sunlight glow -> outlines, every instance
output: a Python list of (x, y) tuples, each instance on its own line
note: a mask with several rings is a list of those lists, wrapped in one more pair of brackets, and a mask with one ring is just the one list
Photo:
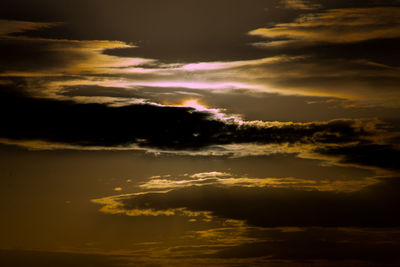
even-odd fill
[(199, 103), (199, 100), (195, 99), (189, 99), (184, 101), (180, 104), (174, 106), (183, 107), (189, 107), (193, 108), (198, 111), (205, 112), (207, 112), (213, 115), (215, 119), (221, 120), (226, 122), (230, 122), (240, 124), (244, 123), (243, 122), (242, 118), (238, 115), (234, 114), (226, 114), (224, 109), (210, 108), (206, 106), (202, 103)]
[(199, 102), (197, 99), (190, 99), (185, 101), (180, 105), (178, 106), (187, 107), (191, 107), (197, 109), (195, 110), (204, 111), (208, 111), (209, 109), (204, 105), (200, 103)]

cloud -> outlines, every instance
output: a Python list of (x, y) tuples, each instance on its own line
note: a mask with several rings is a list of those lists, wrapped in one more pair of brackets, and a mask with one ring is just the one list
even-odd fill
[(306, 0), (282, 0), (282, 2), (285, 8), (290, 8), (304, 10), (309, 10), (316, 9), (321, 7), (321, 5), (313, 3), (310, 2), (312, 1)]
[[(293, 232), (275, 231), (271, 230), (267, 232), (270, 236), (270, 240), (251, 243), (247, 243), (232, 247), (228, 247), (217, 252), (214, 256), (217, 258), (256, 258), (267, 257), (271, 259), (279, 260), (284, 266), (284, 260), (290, 261), (290, 265), (298, 263), (303, 267), (308, 264), (318, 266), (392, 266), (400, 262), (400, 258), (396, 252), (399, 245), (399, 234), (397, 229), (381, 230), (348, 228), (342, 229), (333, 229), (307, 228), (302, 231)], [(377, 242), (377, 240), (388, 240), (386, 236), (392, 236), (389, 242)]]
[[(292, 55), (271, 56), (255, 60), (224, 62), (206, 62), (187, 64), (182, 66), (163, 69), (154, 68), (155, 72), (145, 76), (132, 73), (120, 74), (125, 78), (125, 82), (119, 84), (125, 87), (138, 88), (143, 92), (157, 88), (181, 88), (180, 91), (186, 91), (211, 92), (221, 94), (234, 92), (243, 93), (277, 93), (283, 95), (296, 95), (326, 97), (345, 99), (361, 104), (365, 104), (398, 107), (398, 95), (396, 90), (400, 75), (398, 68), (391, 64), (397, 64), (395, 60), (383, 55), (374, 49), (375, 44), (365, 44), (352, 47), (333, 45), (315, 45), (305, 48), (294, 46), (286, 46), (278, 48), (262, 47), (269, 54), (288, 53)], [(383, 47), (395, 52), (395, 46), (388, 43)]]
[(250, 60), (246, 60), (226, 62), (206, 62), (186, 64), (180, 67), (176, 68), (177, 70), (188, 71), (206, 71), (215, 70), (232, 69), (241, 67), (252, 66), (257, 66), (267, 64), (271, 64), (283, 62), (292, 61), (302, 57), (274, 56), (276, 57), (272, 57)]
[(250, 225), (262, 227), (309, 227), (313, 226), (330, 227), (399, 227), (400, 223), (396, 204), (400, 201), (398, 193), (400, 186), (399, 179), (394, 178), (381, 181), (358, 191), (350, 192), (307, 190), (292, 188), (222, 186), (214, 185), (199, 185), (180, 188), (164, 192), (151, 192), (142, 194), (117, 196), (94, 201), (105, 205), (101, 210), (107, 213), (121, 213), (133, 216), (144, 215), (139, 213), (130, 213), (131, 211), (150, 210), (156, 215), (165, 215), (164, 213), (170, 211), (182, 211), (181, 215), (192, 216), (199, 216), (199, 214), (208, 214), (214, 217), (244, 221)]
[(186, 174), (181, 176), (173, 177), (169, 175), (150, 177), (149, 181), (139, 185), (142, 190), (147, 190), (152, 192), (155, 190), (164, 190), (163, 193), (175, 189), (196, 186), (202, 186), (209, 185), (218, 186), (257, 187), (261, 188), (265, 187), (274, 188), (280, 188), (303, 189), (325, 191), (356, 191), (370, 184), (376, 183), (375, 179), (370, 178), (356, 179), (347, 178), (346, 180), (338, 179), (333, 181), (328, 179), (303, 179), (292, 177), (284, 177), (280, 178), (268, 177), (261, 178), (257, 177), (238, 176), (223, 172), (204, 172), (206, 173)]
[[(70, 100), (83, 103), (117, 103), (121, 105), (127, 104), (133, 97), (144, 98), (149, 97), (155, 88), (164, 89), (179, 88), (179, 92), (225, 94), (234, 91), (240, 93), (269, 93), (289, 95), (325, 96), (351, 100), (361, 104), (391, 106), (397, 107), (399, 98), (396, 90), (400, 75), (393, 56), (382, 55), (376, 47), (384, 44), (383, 48), (396, 54), (397, 46), (390, 39), (380, 40), (378, 44), (370, 43), (361, 45), (357, 43), (333, 43), (293, 39), (267, 42), (256, 42), (252, 48), (260, 52), (260, 58), (249, 59), (184, 63), (182, 62), (166, 64), (150, 58), (136, 57), (120, 57), (108, 52), (124, 49), (137, 49), (137, 46), (120, 41), (104, 40), (75, 40), (43, 38), (20, 35), (5, 35), (0, 38), (0, 78), (9, 80), (24, 79), (26, 83), (26, 89), (33, 96)], [(329, 16), (337, 17), (337, 23), (347, 23), (346, 14), (368, 15), (368, 11), (348, 9), (339, 9), (315, 14), (284, 26), (277, 24), (272, 29), (300, 24), (303, 31), (308, 28), (302, 24), (312, 23), (321, 24), (322, 29), (331, 27), (326, 25)], [(27, 22), (7, 21), (13, 27), (23, 30)], [(44, 25), (32, 23), (39, 30)], [(89, 87), (101, 89), (88, 92)], [(9, 28), (6, 24), (3, 20), (3, 27)], [(46, 27), (55, 26), (47, 23)], [(358, 18), (363, 21), (368, 19)]]
[(151, 61), (139, 58), (127, 58), (123, 59), (116, 57), (103, 54), (103, 50), (130, 47), (134, 46), (118, 41), (88, 41), (53, 39), (38, 39), (23, 37), (9, 37), (0, 39), (1, 55), (3, 59), (0, 65), (1, 76), (6, 77), (38, 77), (71, 75), (82, 74), (86, 75), (100, 73), (107, 74), (120, 72), (117, 68), (138, 65)]
[(95, 266), (104, 267), (121, 266), (121, 264), (130, 264), (128, 257), (120, 255), (112, 255), (88, 253), (64, 252), (37, 251), (33, 250), (0, 250), (0, 264), (3, 266), (8, 266), (23, 267), (27, 266), (36, 267), (50, 267), (54, 266), (67, 267), (79, 266), (86, 267)]
[(316, 152), (325, 155), (339, 156), (339, 162), (343, 163), (358, 164), (364, 166), (374, 166), (386, 169), (393, 170), (398, 170), (400, 155), (400, 150), (396, 149), (393, 147), (385, 145), (367, 144), (360, 145), (354, 145), (339, 147), (329, 147), (317, 149)]
[[(196, 250), (194, 246), (188, 248), (184, 246), (174, 248), (170, 253), (180, 253), (191, 252), (190, 257), (194, 258), (198, 255), (204, 259), (208, 258), (217, 265), (222, 258), (227, 265), (236, 263), (248, 266), (262, 265), (279, 267), (284, 266), (340, 266), (393, 266), (399, 262), (399, 257), (397, 251), (400, 239), (398, 228), (388, 229), (356, 228), (332, 228), (320, 227), (304, 228), (292, 227), (266, 228), (226, 225), (225, 227), (206, 230), (194, 231), (190, 236), (199, 239), (207, 240), (209, 245), (204, 245)], [(207, 248), (216, 251), (205, 255), (200, 254)]]
[[(136, 48), (136, 46), (119, 41), (99, 40), (80, 40), (58, 39), (31, 37), (23, 35), (26, 30), (37, 30), (48, 27), (53, 27), (58, 25), (58, 23), (51, 23), (16, 21), (0, 20), (0, 56), (2, 60), (0, 63), (0, 77), (6, 79), (25, 79), (27, 89), (32, 95), (36, 95), (57, 98), (61, 88), (79, 80), (78, 85), (96, 84), (103, 81), (105, 85), (111, 81), (104, 81), (106, 76), (123, 72), (125, 68), (129, 68), (134, 69), (135, 65), (148, 64), (155, 60), (140, 58), (122, 58), (104, 54), (105, 50), (127, 48)], [(10, 33), (21, 33), (16, 36)], [(140, 69), (135, 71), (139, 73)]]
[[(295, 153), (302, 157), (312, 157), (330, 161), (335, 164), (352, 164), (377, 168), (397, 169), (393, 158), (372, 163), (374, 151), (381, 149), (383, 154), (396, 155), (397, 149), (384, 141), (392, 134), (382, 128), (384, 124), (376, 120), (341, 119), (323, 122), (296, 123), (245, 121), (238, 116), (228, 115), (221, 110), (198, 104), (164, 105), (146, 100), (156, 88), (173, 88), (192, 93), (196, 91), (218, 92), (222, 94), (227, 90), (264, 91), (292, 94), (325, 95), (358, 99), (374, 99), (386, 104), (397, 100), (393, 85), (398, 79), (398, 69), (366, 60), (320, 59), (303, 55), (279, 55), (252, 60), (202, 62), (185, 64), (161, 64), (155, 60), (140, 58), (122, 58), (104, 54), (105, 50), (135, 46), (120, 41), (87, 41), (39, 38), (5, 35), (0, 41), (2, 60), (0, 64), (2, 112), (13, 115), (6, 118), (0, 133), (1, 143), (14, 144), (37, 149), (137, 149), (157, 153), (163, 152), (196, 155), (226, 155), (237, 156), (260, 155), (275, 153)], [(20, 31), (52, 26), (13, 21), (3, 22), (4, 28)], [(369, 151), (361, 161), (352, 151)], [(322, 17), (315, 20), (326, 23)], [(351, 80), (352, 90), (347, 89)], [(376, 91), (378, 84), (382, 90)], [(338, 143), (342, 150), (337, 149)]]
[[(289, 153), (299, 153), (303, 157), (313, 157), (326, 156), (325, 160), (362, 165), (392, 169), (398, 169), (394, 156), (399, 150), (384, 142), (396, 135), (385, 129), (385, 124), (377, 120), (340, 119), (323, 122), (309, 122), (305, 123), (281, 122), (244, 121), (239, 118), (221, 113), (218, 109), (208, 109), (201, 106), (168, 106), (156, 104), (144, 103), (119, 106), (110, 106), (99, 104), (82, 104), (69, 101), (64, 101), (25, 97), (21, 91), (20, 95), (6, 91), (18, 92), (18, 88), (14, 88), (7, 85), (0, 85), (2, 103), (0, 109), (3, 114), (11, 114), (3, 119), (3, 126), (0, 131), (0, 137), (3, 143), (24, 145), (29, 147), (47, 149), (64, 148), (87, 149), (140, 149), (156, 152), (179, 152), (196, 155), (196, 153), (245, 156), (254, 154)], [(375, 152), (379, 150), (382, 160), (373, 162)], [(362, 154), (363, 160), (356, 156), (358, 150)]]
[(399, 244), (399, 229), (337, 228), (260, 228), (235, 225), (229, 223), (223, 227), (193, 231), (182, 237), (188, 243), (179, 243), (174, 245), (155, 242), (136, 243), (132, 250), (116, 253), (108, 251), (107, 253), (97, 252), (86, 253), (82, 252), (67, 252), (28, 250), (0, 250), (0, 263), (5, 266), (26, 267), (24, 266), (41, 267), (59, 266), (64, 267), (80, 266), (84, 267), (95, 266), (163, 266), (173, 264), (179, 266), (238, 266), (271, 266), (278, 267), (289, 266), (302, 267), (306, 265), (323, 266), (393, 266), (399, 263), (397, 248)]
[(249, 32), (250, 35), (255, 35), (267, 38), (285, 38), (291, 40), (300, 40), (310, 42), (348, 43), (354, 42), (358, 42), (372, 39), (400, 37), (400, 8), (396, 7), (376, 7), (372, 8), (356, 8), (334, 9), (323, 12), (303, 15), (294, 22), (278, 24), (269, 28), (260, 28)]
[(26, 21), (4, 20), (0, 20), (0, 37), (6, 36), (12, 33), (20, 33), (31, 30), (36, 30), (46, 28), (53, 27), (59, 24), (59, 23), (34, 22)]
[[(371, 7), (351, 7), (320, 10), (303, 14), (292, 22), (279, 23), (249, 31), (250, 35), (265, 39), (252, 44), (257, 47), (264, 50), (271, 55), (284, 54), (288, 56), (304, 56), (297, 61), (277, 63), (273, 70), (268, 67), (264, 69), (268, 74), (263, 77), (259, 75), (254, 83), (267, 85), (280, 93), (283, 93), (334, 97), (353, 100), (361, 104), (379, 105), (397, 107), (398, 97), (395, 88), (399, 81), (398, 57), (393, 58), (400, 36), (400, 8), (396, 6), (386, 6), (381, 2), (371, 6), (371, 2), (364, 5)], [(255, 70), (249, 70), (250, 76), (255, 74)]]

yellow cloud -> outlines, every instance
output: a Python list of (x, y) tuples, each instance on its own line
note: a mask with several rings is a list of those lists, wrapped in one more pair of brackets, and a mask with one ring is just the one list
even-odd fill
[(269, 28), (260, 28), (249, 32), (250, 35), (256, 35), (269, 38), (284, 38), (314, 42), (346, 43), (363, 41), (372, 39), (383, 38), (394, 38), (400, 36), (400, 8), (396, 7), (377, 7), (373, 8), (360, 8), (334, 9), (319, 13), (311, 13), (302, 16), (294, 22), (279, 24)]
[[(132, 197), (136, 195), (147, 194), (147, 192), (142, 192), (144, 193), (128, 194), (112, 196), (96, 199), (92, 199), (91, 202), (98, 204), (103, 205), (99, 211), (108, 214), (123, 214), (129, 216), (135, 217), (140, 216), (181, 216), (201, 218), (202, 220), (209, 221), (212, 219), (211, 212), (207, 211), (192, 211), (185, 208), (174, 208), (159, 210), (148, 208), (135, 208), (129, 209), (125, 208), (121, 201), (125, 198)], [(159, 191), (164, 193), (167, 191)]]
[(311, 190), (328, 191), (355, 191), (372, 184), (376, 183), (375, 179), (371, 178), (360, 180), (343, 180), (333, 181), (325, 179), (311, 180), (313, 179), (302, 179), (291, 177), (278, 178), (268, 177), (263, 178), (251, 177), (237, 177), (229, 173), (211, 172), (207, 173), (199, 173), (188, 176), (175, 178), (171, 177), (162, 179), (161, 178), (151, 179), (147, 182), (140, 185), (141, 188), (148, 190), (171, 190), (185, 187), (211, 185), (233, 187), (261, 187), (288, 188), (298, 188)]
[(291, 8), (295, 9), (308, 10), (315, 9), (321, 7), (321, 5), (317, 4), (310, 3), (310, 1), (304, 0), (282, 0), (283, 3), (285, 8)]

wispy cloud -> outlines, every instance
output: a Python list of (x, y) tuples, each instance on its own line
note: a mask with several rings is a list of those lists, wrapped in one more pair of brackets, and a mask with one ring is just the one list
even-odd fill
[[(268, 42), (259, 42), (252, 44), (262, 49), (272, 49), (275, 55), (250, 60), (220, 61), (165, 64), (153, 59), (137, 57), (121, 57), (108, 55), (104, 52), (112, 49), (135, 48), (135, 45), (119, 41), (49, 39), (9, 35), (13, 31), (20, 31), (55, 26), (50, 23), (3, 21), (3, 36), (0, 41), (2, 61), (0, 65), (0, 78), (4, 81), (25, 80), (25, 90), (34, 96), (71, 100), (86, 103), (129, 104), (132, 99), (132, 92), (137, 92), (135, 98), (146, 99), (148, 91), (154, 88), (178, 88), (183, 91), (211, 92), (221, 94), (233, 91), (239, 92), (274, 93), (285, 95), (297, 95), (335, 97), (370, 105), (398, 106), (397, 84), (400, 76), (398, 68), (367, 58), (347, 58), (342, 49), (336, 50), (337, 56), (331, 58), (321, 57), (315, 46), (305, 51), (305, 47), (319, 43), (343, 43), (340, 38), (346, 39), (345, 43), (363, 41), (373, 38), (388, 38), (398, 36), (398, 8), (379, 7), (381, 8), (338, 9), (304, 15), (296, 21), (255, 30), (250, 33), (273, 39)], [(118, 99), (103, 96), (94, 90), (85, 96), (76, 96), (66, 93), (66, 88), (92, 86), (124, 89), (127, 93), (119, 95)], [(277, 52), (273, 49), (283, 49)]]
[(358, 179), (335, 180), (335, 181), (324, 179), (302, 179), (293, 177), (273, 178), (269, 177), (261, 178), (256, 177), (236, 176), (229, 173), (221, 172), (208, 172), (204, 173), (199, 173), (174, 177), (170, 175), (150, 178), (148, 181), (138, 186), (143, 190), (170, 190), (194, 186), (201, 186), (210, 185), (231, 187), (233, 186), (250, 188), (255, 187), (261, 188), (265, 187), (274, 188), (292, 188), (313, 190), (326, 191), (356, 191), (370, 184), (376, 183), (376, 180), (372, 178)]
[(312, 1), (308, 0), (282, 0), (282, 2), (285, 8), (299, 9), (304, 10), (310, 10), (319, 8), (322, 6), (319, 4), (313, 3)]
[(8, 35), (12, 33), (19, 33), (32, 30), (38, 30), (40, 29), (53, 27), (58, 25), (61, 23), (47, 22), (33, 22), (27, 21), (5, 20), (0, 20), (0, 36), (3, 37)]
[(380, 181), (363, 189), (350, 192), (330, 191), (324, 191), (286, 187), (251, 187), (232, 185), (228, 186), (214, 185), (194, 185), (180, 188), (180, 187), (164, 192), (150, 192), (142, 194), (122, 195), (93, 200), (93, 202), (104, 205), (100, 211), (111, 214), (124, 214), (130, 216), (156, 216), (177, 215), (211, 220), (213, 217), (246, 221), (250, 225), (265, 227), (276, 227), (283, 226), (306, 227), (310, 226), (337, 227), (361, 226), (370, 227), (385, 227), (398, 226), (400, 222), (396, 207), (393, 203), (397, 202), (399, 197), (397, 193), (400, 181), (395, 178)]
[(292, 23), (288, 23), (278, 24), (269, 28), (260, 28), (249, 32), (249, 34), (270, 38), (284, 38), (312, 42), (347, 43), (364, 41), (370, 39), (400, 37), (400, 8), (396, 7), (375, 7), (373, 8), (358, 8), (336, 9), (328, 10), (324, 12), (307, 14), (302, 16)]

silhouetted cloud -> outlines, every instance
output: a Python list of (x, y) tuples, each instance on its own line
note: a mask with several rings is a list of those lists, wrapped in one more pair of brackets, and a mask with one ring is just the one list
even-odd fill
[[(82, 149), (96, 147), (113, 149), (122, 148), (146, 148), (168, 151), (205, 151), (220, 146), (221, 154), (233, 153), (228, 146), (241, 145), (242, 156), (255, 152), (260, 154), (273, 153), (300, 153), (304, 155), (311, 153), (338, 158), (337, 162), (392, 169), (398, 169), (397, 158), (398, 150), (388, 144), (380, 144), (381, 140), (385, 140), (385, 135), (392, 136), (384, 128), (384, 124), (376, 120), (341, 119), (324, 122), (297, 123), (285, 122), (242, 121), (237, 118), (227, 116), (214, 109), (190, 107), (177, 107), (143, 103), (124, 106), (110, 106), (99, 104), (83, 104), (70, 101), (62, 101), (27, 97), (21, 89), (6, 84), (1, 86), (1, 112), (8, 115), (4, 117), (0, 135), (3, 143), (8, 143), (30, 141), (30, 142), (41, 141), (59, 144), (61, 148), (70, 145)], [(268, 152), (262, 147), (266, 145), (271, 146)]]
[(399, 170), (400, 162), (400, 150), (396, 149), (389, 145), (365, 144), (361, 144), (357, 145), (352, 145), (348, 146), (338, 147), (320, 148), (315, 151), (324, 155), (338, 156), (340, 157), (339, 162), (346, 163), (358, 164), (364, 166), (373, 166), (382, 168), (387, 169), (395, 170)]

